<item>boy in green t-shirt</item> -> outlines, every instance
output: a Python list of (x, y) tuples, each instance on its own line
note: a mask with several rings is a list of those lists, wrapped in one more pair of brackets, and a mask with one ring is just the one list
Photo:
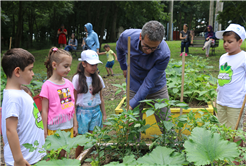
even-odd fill
[(106, 67), (106, 68), (108, 75), (106, 76), (110, 76), (110, 72), (111, 72), (111, 76), (114, 76), (112, 66), (113, 68), (114, 62), (114, 56), (116, 61), (117, 61), (117, 57), (115, 53), (111, 50), (109, 45), (107, 44), (105, 44), (103, 48), (105, 49), (105, 52), (102, 52), (98, 54), (101, 55), (106, 54), (107, 56), (107, 60), (108, 60), (105, 67)]

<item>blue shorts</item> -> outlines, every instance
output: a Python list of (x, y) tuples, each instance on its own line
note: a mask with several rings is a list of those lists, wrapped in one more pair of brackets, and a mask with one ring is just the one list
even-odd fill
[(93, 107), (85, 107), (77, 106), (76, 109), (76, 114), (78, 125), (78, 134), (83, 134), (89, 131), (93, 131), (95, 126), (103, 127), (102, 126), (102, 113), (100, 109), (100, 105)]
[(113, 61), (109, 61), (107, 62), (105, 67), (110, 68), (112, 68), (114, 64), (114, 59)]

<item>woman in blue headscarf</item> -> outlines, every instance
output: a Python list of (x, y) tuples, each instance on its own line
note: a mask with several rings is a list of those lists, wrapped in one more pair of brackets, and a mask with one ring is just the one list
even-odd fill
[(205, 40), (204, 45), (202, 49), (202, 50), (206, 49), (206, 57), (209, 57), (209, 54), (210, 46), (215, 44), (215, 38), (216, 40), (215, 34), (211, 25), (210, 24), (207, 28), (207, 31), (205, 35)]
[(91, 23), (88, 23), (84, 25), (84, 27), (85, 31), (89, 34), (88, 35), (85, 41), (87, 46), (88, 46), (89, 51), (90, 50), (93, 50), (98, 53), (99, 53), (99, 48), (100, 46), (98, 37), (97, 33), (93, 30), (93, 27)]

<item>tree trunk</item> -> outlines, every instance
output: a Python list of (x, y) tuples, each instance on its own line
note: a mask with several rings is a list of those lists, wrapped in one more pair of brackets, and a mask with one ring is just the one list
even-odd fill
[[(106, 10), (104, 14), (104, 15), (101, 27), (100, 32), (100, 36), (101, 36), (99, 40), (100, 43), (102, 43), (104, 34), (105, 27), (108, 15), (109, 11), (110, 10)], [(106, 2), (105, 3), (107, 8), (109, 9), (110, 7), (110, 3)]]
[(100, 1), (97, 3), (97, 7), (95, 8), (97, 8), (97, 12), (95, 20), (95, 25), (93, 27), (95, 28), (93, 28), (96, 33), (99, 33), (101, 28), (100, 24), (101, 22), (99, 21), (103, 18), (100, 18), (101, 14), (101, 11), (103, 4), (104, 3), (106, 2), (101, 2)]
[(116, 40), (116, 25), (118, 10), (118, 6), (116, 5), (114, 5), (113, 19), (111, 32), (110, 37), (110, 42), (115, 42)]
[[(2, 36), (3, 38), (2, 33), (4, 32), (1, 31), (1, 27), (2, 21), (0, 19), (0, 53), (2, 53)], [(2, 5), (3, 1), (1, 0), (0, 1), (0, 8), (2, 8)]]
[(33, 44), (32, 46), (32, 41), (33, 27), (34, 23), (33, 18), (34, 11), (33, 13), (33, 8), (30, 8), (30, 13), (28, 17), (29, 21), (28, 20), (29, 30), (30, 35), (29, 33), (28, 46), (30, 46), (32, 49)]
[(17, 31), (15, 39), (15, 48), (19, 48), (20, 47), (20, 43), (22, 31), (22, 1), (19, 1), (19, 5), (18, 20)]

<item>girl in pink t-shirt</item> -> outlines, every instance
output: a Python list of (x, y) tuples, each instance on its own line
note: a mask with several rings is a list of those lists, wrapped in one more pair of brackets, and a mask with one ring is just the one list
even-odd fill
[(75, 112), (74, 101), (75, 103), (74, 96), (74, 89), (73, 85), (69, 80), (64, 78), (70, 71), (70, 67), (72, 63), (72, 58), (70, 54), (66, 50), (55, 48), (57, 47), (52, 47), (49, 52), (47, 59), (45, 63), (47, 70), (47, 79), (44, 83), (41, 90), (40, 95), (43, 99), (42, 100), (42, 117), (44, 125), (44, 131), (45, 139), (49, 135), (53, 135), (58, 129), (66, 131), (71, 133), (70, 137), (77, 136), (77, 121)]

